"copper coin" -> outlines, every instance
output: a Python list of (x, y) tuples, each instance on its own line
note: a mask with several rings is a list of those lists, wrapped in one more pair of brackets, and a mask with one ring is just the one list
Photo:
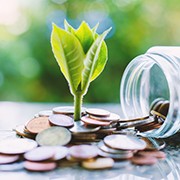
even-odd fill
[(159, 123), (154, 122), (152, 123), (151, 123), (144, 125), (136, 127), (137, 130), (141, 132), (144, 132), (156, 129), (161, 127), (161, 124)]
[(37, 142), (33, 140), (29, 139), (22, 139), (18, 138), (20, 139), (5, 139), (1, 141), (0, 142), (0, 153), (9, 154), (21, 154), (31, 150), (32, 149), (36, 148), (37, 146)]
[(40, 111), (38, 114), (39, 117), (48, 117), (53, 114), (53, 111), (51, 110), (42, 110), (44, 111)]
[(70, 155), (75, 158), (80, 159), (90, 159), (96, 157), (98, 154), (98, 148), (96, 146), (90, 145), (75, 145), (71, 147), (70, 146), (69, 153)]
[(54, 162), (37, 162), (25, 161), (24, 164), (25, 169), (29, 170), (30, 171), (39, 171), (37, 172), (42, 171), (50, 171), (55, 169), (56, 167), (56, 163)]
[[(71, 114), (69, 115), (74, 114), (74, 106), (59, 106), (61, 107), (57, 107), (53, 108), (53, 113), (58, 114)], [(81, 113), (84, 114), (85, 112), (85, 108), (82, 107), (81, 109)]]
[(140, 138), (146, 142), (146, 148), (144, 149), (149, 150), (159, 150), (164, 148), (166, 144), (162, 139), (158, 139), (150, 137), (142, 137)]
[(98, 151), (98, 155), (103, 157), (107, 157), (112, 158), (117, 160), (128, 159), (132, 157), (133, 155), (132, 151), (128, 153), (122, 154), (116, 154), (108, 153), (104, 151), (103, 152), (100, 148)]
[(32, 161), (42, 161), (47, 160), (53, 157), (55, 153), (55, 150), (53, 148), (42, 146), (43, 147), (39, 147), (27, 152), (27, 153), (24, 154), (24, 158), (27, 160)]
[(36, 139), (37, 143), (42, 146), (50, 146), (65, 145), (69, 143), (71, 139), (71, 134), (69, 130), (63, 127), (53, 126), (55, 127), (51, 127), (37, 134)]
[(156, 163), (157, 162), (157, 158), (150, 156), (134, 156), (131, 160), (131, 161), (133, 164), (142, 165), (152, 165)]
[(162, 159), (163, 159), (167, 156), (166, 155), (163, 151), (154, 150), (152, 151), (138, 151), (138, 153), (137, 154), (141, 156), (148, 156), (157, 158)]
[(0, 154), (0, 164), (3, 164), (12, 163), (18, 160), (20, 157), (19, 155), (12, 155)]
[(67, 127), (72, 127), (74, 124), (74, 120), (70, 117), (66, 115), (58, 114), (54, 114), (50, 116), (49, 115), (49, 120), (51, 124), (58, 126)]
[(33, 139), (35, 138), (35, 135), (27, 132), (25, 130), (25, 126), (23, 125), (19, 125), (17, 126), (16, 126), (14, 130), (15, 130), (18, 135), (21, 136)]
[(90, 115), (90, 118), (95, 119), (101, 121), (113, 121), (118, 122), (116, 121), (120, 120), (120, 116), (119, 115), (114, 113), (110, 113), (110, 115), (106, 117), (101, 117)]
[(110, 116), (110, 112), (106, 110), (102, 109), (92, 108), (88, 108), (87, 110), (86, 108), (86, 113), (90, 115), (101, 117), (106, 117)]
[(38, 118), (34, 118), (27, 123), (26, 126), (27, 130), (31, 133), (36, 134), (50, 127), (51, 127), (49, 122), (48, 117), (36, 117)]
[(54, 161), (58, 161), (66, 157), (69, 151), (69, 149), (67, 147), (63, 146), (52, 146), (52, 147), (55, 152), (54, 157), (51, 159)]
[(114, 160), (111, 158), (96, 158), (98, 159), (94, 159), (89, 161), (83, 161), (82, 163), (82, 167), (83, 167), (87, 169), (103, 169), (112, 168), (114, 164)]
[(105, 145), (103, 141), (100, 141), (98, 144), (98, 146), (102, 151), (113, 154), (127, 154), (131, 152), (132, 151), (124, 150), (120, 150), (111, 148)]
[(145, 149), (146, 145), (146, 142), (142, 140), (135, 136), (126, 135), (122, 135), (118, 134), (119, 135), (110, 135), (105, 137), (104, 139), (104, 143), (108, 146), (115, 149), (134, 150), (140, 150)]
[(90, 125), (103, 126), (107, 126), (111, 124), (111, 122), (105, 121), (101, 121), (93, 119), (87, 116), (83, 116), (82, 118), (81, 116), (81, 120), (85, 123)]
[(72, 133), (84, 133), (97, 132), (100, 128), (100, 126), (95, 127), (91, 127), (86, 125), (81, 121), (76, 121), (75, 123), (74, 121), (74, 126), (73, 127), (69, 129)]

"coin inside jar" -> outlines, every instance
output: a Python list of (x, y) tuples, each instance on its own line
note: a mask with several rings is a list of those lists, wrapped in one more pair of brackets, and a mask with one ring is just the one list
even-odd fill
[(72, 127), (74, 124), (74, 120), (70, 117), (66, 115), (58, 114), (54, 114), (50, 116), (49, 115), (49, 120), (51, 124), (58, 126), (67, 127)]
[(102, 109), (94, 108), (88, 108), (87, 110), (86, 108), (86, 113), (90, 115), (101, 117), (106, 117), (110, 116), (110, 112), (106, 110)]
[(30, 133), (36, 134), (50, 127), (51, 127), (49, 122), (48, 117), (36, 117), (38, 118), (34, 118), (28, 122), (27, 121), (26, 128)]
[(63, 127), (53, 126), (55, 127), (51, 127), (37, 134), (36, 139), (37, 143), (42, 146), (44, 145), (45, 146), (52, 146), (61, 145), (65, 145), (69, 143), (71, 139), (71, 135), (70, 131)]
[(116, 135), (110, 135), (105, 137), (104, 139), (104, 143), (108, 146), (115, 149), (134, 150), (140, 150), (145, 149), (146, 145), (146, 142), (142, 140), (135, 136), (126, 135), (122, 135), (118, 134)]
[(69, 153), (70, 155), (75, 158), (80, 159), (90, 159), (96, 157), (98, 155), (97, 150), (98, 150), (96, 146), (92, 145), (75, 145), (71, 147), (70, 146)]

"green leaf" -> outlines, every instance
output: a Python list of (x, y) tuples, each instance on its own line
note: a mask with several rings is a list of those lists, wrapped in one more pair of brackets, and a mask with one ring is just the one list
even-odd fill
[[(104, 34), (98, 36), (92, 45), (88, 52), (84, 61), (84, 68), (82, 73), (82, 77), (81, 86), (83, 92), (86, 93), (88, 87), (91, 80), (92, 80), (91, 78), (93, 74), (94, 71), (95, 73), (95, 67), (97, 67), (97, 60), (101, 61), (102, 60), (98, 58), (99, 54), (100, 54), (101, 46), (106, 35), (107, 35), (111, 28), (107, 30), (103, 33)], [(101, 73), (96, 72), (96, 76), (95, 74), (94, 77), (97, 77), (97, 73), (98, 75)], [(98, 64), (100, 63), (102, 62), (98, 62)], [(103, 62), (105, 62), (104, 59)], [(103, 64), (102, 64), (103, 66), (105, 65)]]
[(64, 21), (64, 26), (65, 30), (73, 34), (75, 34), (75, 30), (76, 31), (65, 19)]
[(83, 48), (85, 55), (91, 46), (94, 40), (94, 38), (93, 33), (88, 25), (88, 24), (83, 21), (79, 27), (76, 31), (75, 34), (76, 36), (79, 40)]
[(54, 55), (58, 63), (63, 74), (69, 83), (71, 91), (74, 94), (76, 91), (81, 80), (81, 76), (83, 68), (83, 60), (85, 56), (81, 45), (79, 41), (76, 37), (62, 29), (53, 24), (53, 28), (51, 36), (51, 44)]
[(103, 41), (102, 45), (101, 45), (99, 54), (98, 59), (96, 62), (94, 70), (91, 77), (90, 81), (92, 81), (98, 77), (100, 75), (104, 68), (106, 64), (108, 57), (108, 53), (106, 43)]

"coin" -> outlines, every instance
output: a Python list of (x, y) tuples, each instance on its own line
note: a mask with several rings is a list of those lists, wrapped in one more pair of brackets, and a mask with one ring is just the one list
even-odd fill
[(0, 165), (10, 163), (12, 163), (18, 160), (20, 157), (19, 155), (12, 155), (0, 154)]
[(84, 160), (85, 159), (90, 159), (96, 157), (98, 155), (97, 150), (98, 152), (98, 148), (96, 146), (92, 145), (86, 145), (82, 144), (84, 145), (75, 145), (69, 148), (69, 154), (73, 157), (75, 158)]
[(150, 108), (150, 110), (154, 110), (157, 111), (161, 105), (165, 100), (162, 98), (157, 98), (151, 103)]
[(91, 127), (86, 125), (81, 121), (76, 121), (75, 123), (74, 121), (74, 126), (73, 127), (69, 129), (72, 133), (82, 133), (97, 132), (100, 128), (100, 126), (95, 127)]
[(150, 112), (152, 115), (160, 117), (165, 120), (166, 118), (167, 117), (162, 114), (156, 111), (152, 110)]
[(9, 154), (21, 154), (31, 150), (32, 149), (36, 148), (37, 146), (37, 142), (33, 140), (29, 139), (22, 139), (18, 138), (20, 139), (5, 139), (1, 141), (0, 142), (0, 153)]
[(25, 161), (24, 164), (25, 169), (29, 170), (30, 171), (47, 171), (54, 170), (56, 167), (56, 163), (54, 162), (37, 162)]
[(149, 119), (149, 115), (146, 115), (148, 116), (134, 118), (124, 119), (120, 119), (119, 121), (120, 123), (124, 122), (128, 122), (141, 121), (148, 119)]
[(119, 134), (115, 135), (110, 135), (105, 137), (104, 139), (104, 143), (108, 146), (115, 149), (134, 150), (140, 150), (145, 149), (146, 145), (146, 142), (142, 140), (135, 136), (126, 135), (122, 135)]
[(132, 157), (133, 155), (132, 151), (128, 153), (122, 154), (116, 154), (108, 153), (104, 151), (103, 151), (100, 149), (98, 149), (98, 154), (99, 156), (112, 158), (118, 160), (128, 159)]
[(50, 127), (50, 123), (49, 122), (48, 117), (36, 117), (38, 118), (34, 118), (27, 123), (26, 126), (27, 130), (31, 133), (36, 134)]
[(106, 110), (102, 109), (92, 108), (88, 108), (87, 110), (86, 108), (86, 113), (90, 115), (101, 117), (106, 117), (110, 116), (110, 112)]
[(167, 156), (166, 155), (163, 151), (155, 150), (151, 151), (153, 150), (149, 151), (138, 151), (137, 155), (144, 156), (154, 157), (159, 159), (163, 159)]
[(161, 127), (161, 124), (157, 122), (153, 122), (151, 123), (139, 126), (136, 127), (137, 130), (141, 132), (144, 132), (156, 129)]
[[(74, 114), (74, 106), (59, 106), (61, 107), (57, 107), (53, 108), (53, 113), (58, 114)], [(84, 114), (85, 112), (85, 108), (82, 107), (81, 109), (81, 113)]]
[(81, 121), (82, 121), (87, 124), (91, 125), (102, 126), (107, 126), (111, 124), (111, 122), (107, 121), (101, 121), (93, 119), (87, 116), (83, 116), (82, 118), (81, 116)]
[(119, 149), (114, 149), (109, 147), (105, 145), (103, 141), (100, 141), (98, 144), (98, 148), (99, 148), (103, 151), (108, 153), (117, 154), (127, 154), (131, 152), (132, 151), (124, 150), (119, 150), (121, 149), (117, 150)]
[(67, 127), (72, 127), (74, 124), (74, 120), (70, 117), (66, 115), (58, 114), (54, 114), (50, 116), (49, 115), (49, 120), (51, 124), (58, 126)]
[(170, 104), (168, 100), (167, 100), (165, 101), (161, 104), (161, 105), (158, 110), (158, 112), (166, 117), (168, 113), (169, 109), (169, 106)]
[(35, 135), (27, 132), (25, 130), (25, 126), (23, 125), (19, 125), (14, 128), (16, 129), (14, 129), (19, 136), (28, 137), (26, 138), (34, 139), (35, 137)]
[(135, 156), (131, 158), (131, 162), (134, 164), (141, 165), (152, 165), (156, 163), (157, 162), (157, 158), (150, 156)]
[(87, 169), (105, 169), (112, 168), (114, 164), (114, 160), (111, 158), (98, 158), (96, 159), (91, 160), (89, 161), (83, 161), (82, 163), (82, 167), (86, 168)]
[(51, 159), (54, 161), (58, 161), (66, 157), (69, 151), (69, 149), (67, 147), (63, 146), (54, 146), (52, 147), (55, 152), (55, 154), (53, 158)]
[(40, 111), (38, 114), (39, 117), (48, 117), (53, 114), (53, 111), (51, 110), (42, 110), (44, 111)]
[(101, 117), (90, 115), (90, 118), (95, 119), (101, 121), (113, 121), (118, 122), (116, 121), (120, 120), (120, 116), (119, 115), (114, 113), (110, 113), (110, 115), (106, 117)]
[(12, 171), (10, 172), (15, 171), (22, 170), (24, 168), (23, 164), (24, 166), (24, 162), (14, 162), (16, 163), (4, 164), (2, 165), (1, 163), (0, 167), (0, 171)]
[(159, 150), (164, 148), (166, 144), (162, 139), (158, 139), (150, 137), (142, 137), (140, 138), (146, 142), (146, 148), (144, 149), (151, 150)]
[(49, 147), (41, 146), (42, 147), (38, 147), (24, 154), (24, 158), (27, 160), (32, 161), (42, 161), (47, 160), (53, 157), (55, 153), (55, 150), (54, 149)]
[(71, 139), (71, 135), (70, 131), (63, 127), (54, 126), (44, 130), (37, 134), (36, 139), (37, 143), (42, 146), (52, 146), (61, 145), (65, 145), (69, 143)]

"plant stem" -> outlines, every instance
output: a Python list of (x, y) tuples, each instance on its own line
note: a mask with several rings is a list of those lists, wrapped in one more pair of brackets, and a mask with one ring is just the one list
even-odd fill
[(74, 112), (74, 119), (75, 121), (79, 121), (81, 117), (81, 110), (83, 95), (80, 93), (76, 93), (76, 95), (74, 95), (74, 109), (75, 107)]

